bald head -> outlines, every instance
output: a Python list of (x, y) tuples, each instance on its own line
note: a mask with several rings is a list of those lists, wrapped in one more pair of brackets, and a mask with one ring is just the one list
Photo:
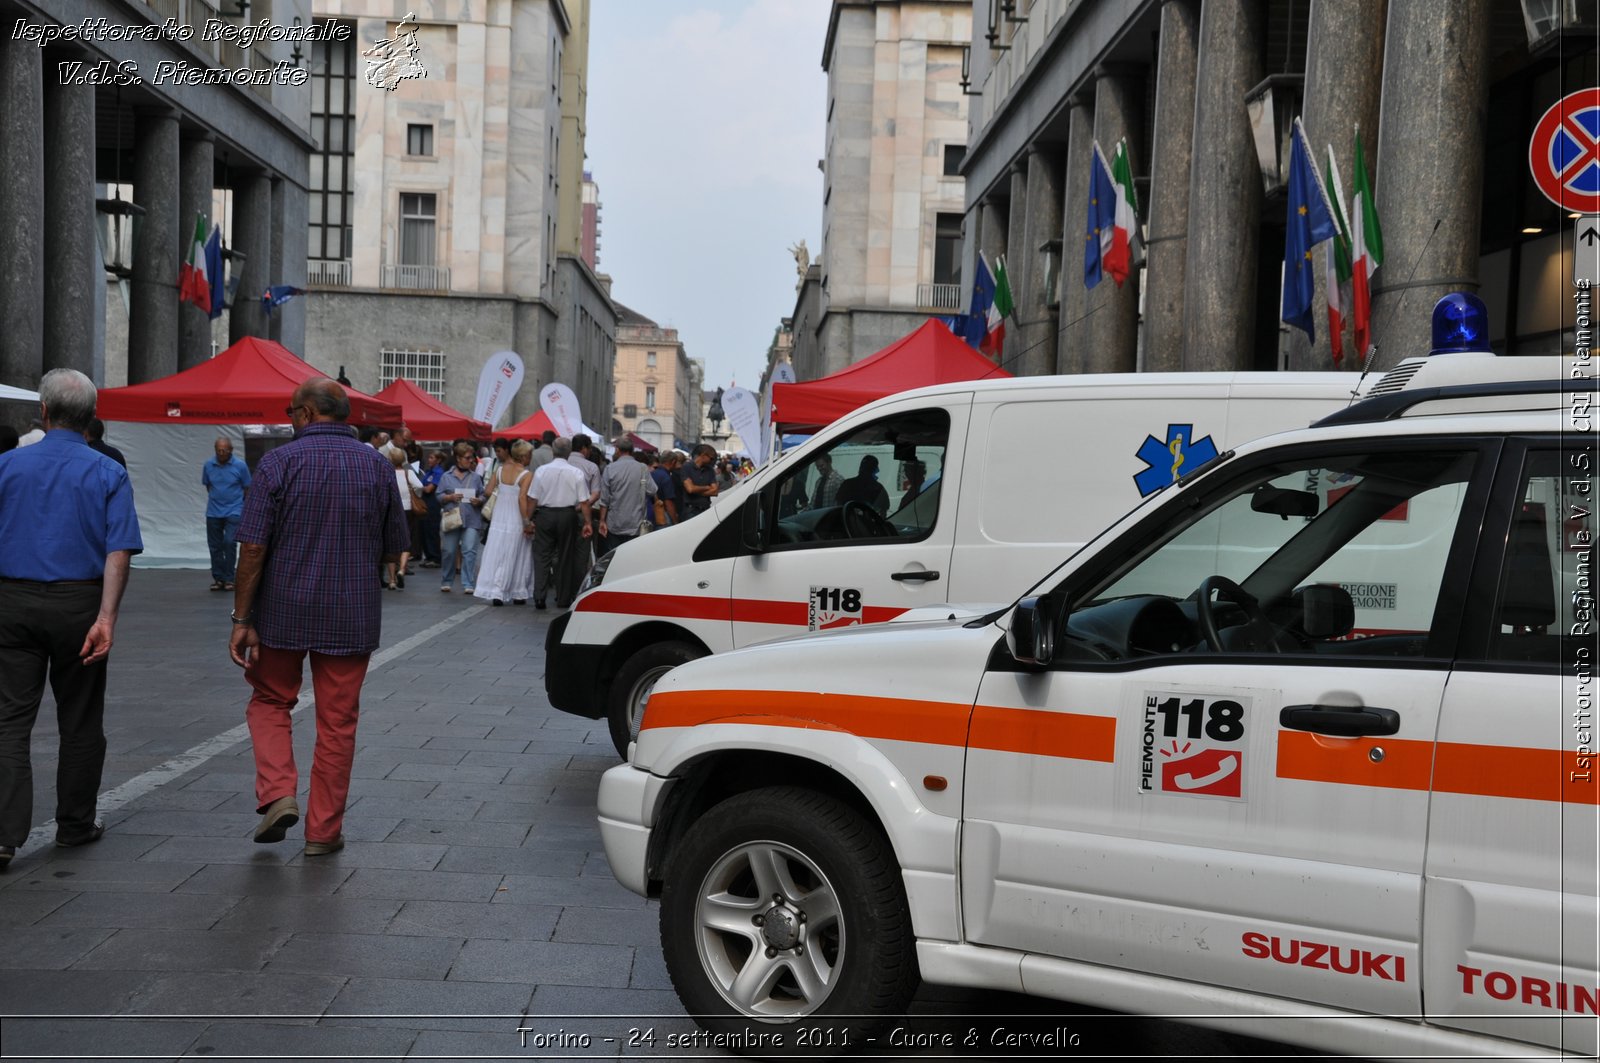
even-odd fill
[(214, 450), (218, 463), (225, 465), (231, 461), (233, 450), (231, 441), (226, 437), (217, 437), (214, 443)]
[(292, 403), (297, 406), (305, 405), (311, 413), (313, 421), (329, 421), (344, 422), (349, 418), (350, 404), (346, 391), (334, 380), (324, 377), (307, 380), (295, 391)]

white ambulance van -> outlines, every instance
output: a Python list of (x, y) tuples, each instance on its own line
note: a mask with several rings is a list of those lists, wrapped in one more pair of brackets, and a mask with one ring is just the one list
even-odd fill
[(683, 665), (656, 683), (630, 762), (604, 774), (597, 803), (608, 862), (620, 883), (659, 897), (665, 962), (684, 1005), (707, 1029), (768, 1056), (787, 1049), (873, 1053), (921, 979), (933, 984), (1004, 989), (1119, 1011), (1144, 1012), (1362, 1058), (1594, 1058), (1600, 1010), (1595, 732), (1597, 396), (1593, 362), (1461, 356), (1402, 367), (1413, 379), (1308, 428), (1245, 444), (1143, 504), (1047, 575), (1014, 604), (979, 617), (889, 624), (766, 643)]
[(716, 501), (709, 513), (639, 539), (599, 560), (570, 612), (557, 618), (547, 633), (546, 691), (555, 708), (591, 718), (607, 717), (619, 755), (637, 733), (642, 704), (659, 676), (684, 661), (782, 636), (893, 620), (923, 606), (1010, 602), (1044, 570), (1152, 494), (1241, 443), (1282, 429), (1302, 427), (1351, 403), (1358, 377), (1339, 373), (1181, 373), (1023, 378), (951, 384), (904, 392), (857, 409)]

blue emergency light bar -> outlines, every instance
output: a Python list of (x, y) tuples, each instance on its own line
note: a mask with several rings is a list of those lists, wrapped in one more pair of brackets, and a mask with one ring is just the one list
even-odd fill
[(1465, 292), (1453, 292), (1440, 299), (1433, 310), (1432, 323), (1432, 348), (1429, 355), (1490, 351), (1488, 332), (1489, 326), (1486, 306), (1478, 296)]

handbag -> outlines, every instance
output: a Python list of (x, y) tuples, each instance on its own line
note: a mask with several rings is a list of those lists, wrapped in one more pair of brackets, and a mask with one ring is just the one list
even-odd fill
[(464, 523), (459, 504), (455, 508), (447, 511), (442, 515), (440, 526), (442, 532), (449, 532), (461, 529)]
[[(411, 505), (410, 510), (412, 514), (420, 516), (425, 515), (427, 511), (427, 507), (424, 499), (420, 492), (420, 481), (417, 487), (411, 487), (409, 493), (410, 493)], [(415, 479), (414, 475), (411, 479)]]
[(480, 510), (480, 514), (486, 522), (491, 521), (499, 495), (498, 486), (497, 490), (489, 496)]

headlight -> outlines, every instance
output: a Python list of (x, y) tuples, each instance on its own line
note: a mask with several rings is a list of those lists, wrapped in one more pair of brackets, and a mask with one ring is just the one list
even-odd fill
[(582, 583), (579, 590), (580, 595), (599, 586), (602, 582), (612, 560), (615, 555), (615, 549), (601, 556), (591, 568)]

